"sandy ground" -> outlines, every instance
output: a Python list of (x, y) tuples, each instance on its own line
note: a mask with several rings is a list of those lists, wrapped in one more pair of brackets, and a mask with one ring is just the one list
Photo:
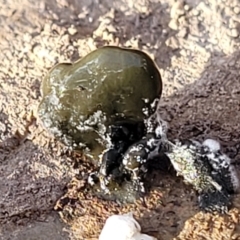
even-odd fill
[[(113, 203), (107, 212), (105, 203), (94, 200), (84, 200), (85, 207), (94, 203), (104, 206), (96, 217), (93, 212), (86, 211), (85, 216), (73, 218), (68, 224), (64, 224), (53, 210), (56, 201), (67, 192), (66, 184), (80, 171), (86, 171), (84, 165), (78, 169), (72, 167), (72, 154), (50, 136), (41, 126), (37, 118), (36, 110), (41, 98), (40, 93), (40, 84), (47, 71), (56, 63), (66, 61), (74, 61), (100, 46), (107, 45), (115, 45), (136, 48), (145, 51), (156, 61), (162, 75), (164, 87), (160, 110), (164, 119), (170, 123), (170, 138), (187, 138), (191, 137), (201, 140), (210, 137), (217, 139), (222, 143), (225, 152), (235, 160), (237, 169), (239, 169), (240, 145), (240, 54), (239, 50), (240, 18), (240, 6), (237, 0), (188, 0), (184, 1), (162, 0), (121, 0), (117, 1), (103, 0), (51, 0), (45, 1), (21, 0), (0, 0), (0, 52), (0, 193), (0, 239), (32, 240), (37, 239), (96, 239), (105, 220), (117, 208)], [(221, 224), (208, 226), (203, 230), (199, 230), (199, 225), (204, 222), (218, 221), (212, 216), (199, 213), (196, 201), (196, 194), (173, 175), (163, 174), (154, 183), (154, 191), (148, 197), (147, 205), (143, 208), (137, 205), (129, 207), (135, 214), (146, 232), (164, 240), (172, 239), (178, 235), (178, 239), (240, 239), (238, 226), (240, 205), (239, 194), (234, 197), (234, 208), (228, 217), (218, 218)], [(232, 220), (234, 226), (228, 236), (209, 234), (209, 228), (225, 231)], [(87, 232), (97, 222), (99, 223), (94, 232)], [(118, 212), (128, 211), (128, 207), (118, 209)], [(151, 197), (157, 201), (151, 203)], [(85, 229), (81, 228), (84, 222)]]

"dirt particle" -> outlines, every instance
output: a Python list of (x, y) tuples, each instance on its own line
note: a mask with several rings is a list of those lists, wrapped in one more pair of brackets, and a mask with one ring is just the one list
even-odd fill
[(240, 12), (240, 7), (236, 6), (233, 8), (234, 13), (238, 15)]
[(231, 37), (236, 38), (239, 36), (239, 33), (237, 29), (235, 28), (231, 29), (230, 28), (229, 34)]
[(71, 35), (75, 35), (77, 33), (77, 29), (72, 25), (72, 26), (68, 28), (68, 33)]
[(177, 19), (172, 19), (169, 23), (168, 25), (171, 29), (176, 30), (178, 29), (178, 26), (179, 24)]

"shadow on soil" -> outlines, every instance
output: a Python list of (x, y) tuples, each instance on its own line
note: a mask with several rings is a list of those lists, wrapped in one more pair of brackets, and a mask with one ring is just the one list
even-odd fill
[(11, 136), (0, 142), (0, 187), (1, 191), (0, 202), (0, 239), (30, 240), (37, 239), (39, 240), (50, 239), (56, 240), (67, 239), (67, 234), (62, 231), (64, 226), (60, 221), (58, 216), (53, 210), (55, 203), (63, 194), (63, 190), (69, 179), (58, 176), (55, 174), (58, 166), (50, 162), (45, 152), (26, 138), (18, 133), (14, 134), (16, 135)]

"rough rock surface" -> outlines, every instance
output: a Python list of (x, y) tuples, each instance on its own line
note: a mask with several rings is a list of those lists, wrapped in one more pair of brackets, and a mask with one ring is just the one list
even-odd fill
[[(148, 53), (158, 64), (163, 80), (163, 96), (160, 107), (163, 118), (170, 123), (170, 138), (194, 138), (200, 140), (211, 137), (220, 141), (226, 153), (234, 159), (239, 170), (240, 126), (240, 55), (239, 48), (240, 18), (240, 8), (237, 0), (179, 0), (122, 0), (118, 1), (98, 0), (42, 0), (38, 1), (28, 0), (0, 0), (0, 23), (1, 27), (0, 40), (0, 155), (0, 239), (92, 239), (97, 237), (104, 222), (110, 215), (132, 210), (140, 223), (144, 232), (165, 240), (172, 239), (179, 235), (179, 239), (190, 239), (194, 236), (198, 239), (214, 239), (207, 229), (207, 223), (203, 235), (194, 234), (199, 230), (189, 223), (195, 220), (209, 222), (216, 217), (198, 213), (195, 193), (178, 178), (168, 173), (154, 174), (152, 179), (153, 189), (144, 202), (138, 202), (134, 205), (121, 207), (116, 204), (104, 202), (75, 192), (71, 197), (77, 197), (78, 214), (68, 222), (68, 236), (62, 232), (62, 228), (67, 228), (52, 211), (57, 200), (64, 194), (69, 195), (74, 187), (69, 186), (67, 191), (66, 184), (76, 175), (90, 171), (90, 166), (52, 138), (42, 127), (37, 119), (36, 110), (41, 98), (39, 88), (41, 82), (48, 69), (58, 62), (74, 61), (100, 46), (109, 44), (140, 49)], [(240, 199), (236, 194), (233, 209), (228, 218), (217, 217), (220, 223), (216, 228), (223, 232), (227, 223), (237, 227), (239, 221)], [(240, 237), (239, 228), (235, 227), (226, 238), (220, 234), (218, 239), (236, 239)], [(65, 205), (71, 210), (71, 206)]]

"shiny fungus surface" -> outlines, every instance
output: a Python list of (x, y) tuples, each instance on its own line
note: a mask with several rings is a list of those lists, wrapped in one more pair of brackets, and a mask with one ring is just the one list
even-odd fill
[(85, 154), (95, 159), (99, 157), (97, 156), (112, 143), (109, 137), (109, 128), (116, 123), (123, 121), (141, 122), (155, 111), (154, 101), (160, 98), (162, 89), (162, 83), (160, 74), (155, 64), (148, 55), (141, 51), (109, 46), (97, 49), (74, 63), (62, 63), (58, 64), (52, 68), (43, 80), (41, 89), (43, 97), (38, 109), (39, 116), (43, 124), (54, 136), (72, 149), (83, 150)]

